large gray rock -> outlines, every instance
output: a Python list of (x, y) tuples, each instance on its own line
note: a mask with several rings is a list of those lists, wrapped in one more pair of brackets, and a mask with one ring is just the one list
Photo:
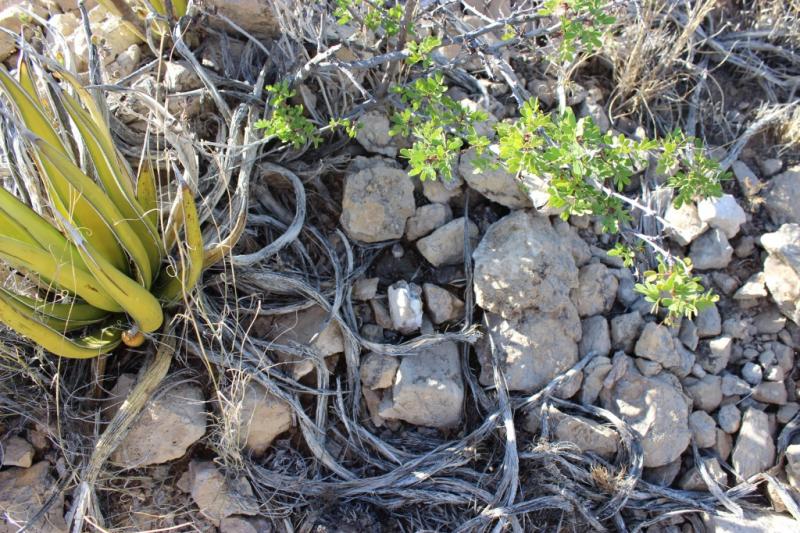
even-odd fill
[(575, 304), (580, 316), (585, 317), (604, 313), (610, 311), (615, 299), (618, 286), (618, 280), (603, 263), (591, 263), (581, 268), (579, 274), (578, 287), (571, 291), (571, 299)]
[(797, 521), (789, 515), (772, 512), (748, 512), (743, 519), (729, 514), (721, 515), (704, 515), (704, 522), (707, 533), (771, 533), (788, 532), (797, 530)]
[(2, 448), (2, 462), (0, 465), (4, 467), (14, 466), (28, 468), (33, 464), (33, 459), (35, 451), (32, 445), (20, 437), (16, 436), (12, 436), (0, 444)]
[(230, 417), (231, 426), (236, 436), (236, 440), (240, 446), (257, 455), (263, 454), (278, 435), (290, 429), (293, 425), (293, 411), (289, 404), (271, 394), (260, 384), (254, 381), (250, 381), (244, 387), (241, 393), (231, 394), (235, 404), (231, 409), (223, 406), (223, 412)]
[[(182, 457), (190, 446), (204, 436), (206, 429), (206, 415), (202, 390), (196, 385), (189, 383), (181, 383), (152, 398), (133, 423), (123, 440), (111, 455), (111, 461), (120, 466), (127, 468), (139, 468), (144, 466), (163, 463)], [(118, 403), (124, 400), (134, 381), (130, 375), (122, 375), (111, 392), (111, 397)]]
[(19, 531), (24, 525), (29, 527), (25, 530), (40, 533), (67, 533), (69, 529), (63, 517), (63, 492), (57, 491), (55, 500), (45, 515), (35, 522), (32, 521), (38, 512), (53, 494), (53, 490), (57, 485), (56, 480), (49, 474), (50, 466), (47, 461), (42, 461), (28, 468), (11, 467), (0, 471), (0, 533), (13, 533)]
[(773, 466), (775, 459), (775, 445), (770, 431), (768, 414), (754, 408), (749, 408), (744, 414), (732, 456), (732, 463), (735, 470), (743, 479), (747, 479), (754, 475), (767, 470)]
[[(488, 168), (481, 170), (475, 167), (475, 161), (478, 157), (475, 148), (471, 148), (460, 155), (458, 170), (459, 174), (470, 187), (489, 199), (500, 204), (513, 209), (532, 207), (531, 201), (521, 188), (519, 183), (513, 174), (509, 173), (500, 166), (496, 168)], [(484, 157), (490, 157), (489, 153), (485, 153)]]
[(475, 262), (474, 281), (476, 301), (482, 308), (507, 318), (518, 316), (528, 308), (547, 312), (559, 311), (568, 303), (570, 290), (578, 286), (578, 271), (570, 250), (565, 248), (547, 218), (534, 216), (526, 211), (516, 211), (493, 224), (472, 254)]
[(764, 196), (766, 209), (775, 224), (793, 223), (800, 224), (800, 167), (796, 166), (774, 177), (769, 181), (766, 194)]
[(679, 208), (675, 208), (671, 202), (666, 210), (664, 217), (669, 225), (666, 231), (669, 236), (682, 246), (688, 245), (699, 236), (707, 229), (708, 225), (699, 218), (698, 209), (694, 203), (688, 203), (684, 204)]
[(635, 346), (634, 350), (636, 355), (656, 362), (667, 368), (680, 365), (681, 359), (675, 348), (674, 340), (671, 333), (670, 329), (665, 326), (659, 325), (653, 322), (649, 322), (645, 326)]
[(463, 319), (464, 315), (464, 302), (447, 290), (430, 283), (423, 284), (423, 292), (425, 305), (432, 322), (437, 325), (446, 322)]
[[(429, 235), (418, 240), (416, 244), (419, 251), (428, 262), (437, 267), (449, 265), (463, 265), (464, 255), (465, 221), (462, 217), (453, 220), (438, 228)], [(476, 224), (471, 221), (467, 221), (467, 232), (473, 248), (477, 241), (479, 230)]]
[(244, 478), (228, 479), (211, 461), (192, 461), (189, 466), (189, 482), (192, 499), (199, 509), (201, 514), (211, 521), (217, 527), (224, 518), (235, 515), (242, 515), (255, 516), (258, 512), (258, 505), (249, 482)]
[(707, 224), (713, 228), (717, 228), (723, 231), (729, 240), (738, 234), (740, 226), (745, 223), (747, 219), (746, 213), (736, 201), (736, 200), (731, 194), (725, 194), (718, 198), (709, 198), (702, 200), (698, 204), (698, 213), (700, 220)]
[[(554, 378), (570, 369), (578, 360), (578, 348), (577, 343), (581, 337), (581, 325), (576, 312), (570, 303), (559, 311), (551, 313), (529, 311), (518, 318), (506, 319), (492, 313), (486, 313), (489, 329), (488, 333), (493, 343), (509, 389), (528, 392), (538, 391)], [(480, 380), (483, 385), (490, 385), (494, 383), (493, 379), (490, 349), (488, 339), (481, 341), (477, 348), (478, 355), (482, 366)]]
[(370, 352), (363, 357), (360, 367), (360, 377), (363, 386), (371, 390), (382, 389), (390, 387), (394, 384), (396, 374), (400, 364), (400, 358), (389, 356), (373, 352)]
[(644, 466), (649, 468), (667, 465), (679, 458), (689, 444), (692, 434), (688, 426), (690, 402), (680, 389), (657, 377), (644, 377), (628, 363), (626, 373), (609, 389), (604, 389), (601, 394), (601, 399), (605, 407), (624, 419), (642, 436), (642, 445), (644, 453)]
[(408, 219), (405, 232), (405, 238), (410, 241), (414, 241), (429, 234), (438, 228), (451, 221), (453, 216), (451, 208), (448, 204), (438, 203), (432, 203), (418, 207), (414, 215)]
[(378, 162), (348, 175), (345, 182), (340, 221), (344, 229), (350, 237), (356, 240), (369, 243), (401, 238), (405, 231), (407, 219), (415, 214), (414, 186), (406, 172)]
[(593, 351), (600, 356), (608, 356), (611, 350), (611, 340), (608, 323), (605, 317), (601, 315), (597, 315), (584, 319), (581, 324), (582, 328), (582, 337), (579, 344), (579, 352), (582, 357)]
[(421, 296), (422, 290), (418, 285), (401, 280), (397, 282), (388, 288), (388, 298), (389, 310), (393, 326), (395, 330), (405, 334), (409, 334), (420, 329), (423, 317)]
[(800, 324), (800, 224), (784, 224), (775, 232), (762, 235), (761, 242), (769, 254), (764, 265), (765, 283), (780, 311), (796, 324)]
[(732, 258), (733, 252), (733, 248), (729, 243), (725, 233), (721, 230), (714, 228), (706, 232), (694, 241), (691, 246), (689, 256), (695, 268), (698, 270), (721, 269), (727, 267)]
[(431, 427), (444, 428), (454, 427), (460, 423), (462, 416), (464, 394), (459, 351), (455, 343), (446, 341), (421, 350), (416, 354), (403, 357), (396, 374), (395, 381), (390, 393), (385, 395), (380, 407), (380, 416), (386, 419), (399, 419), (413, 424)]
[(619, 444), (619, 436), (614, 430), (595, 421), (580, 416), (562, 416), (555, 424), (555, 436), (559, 441), (573, 442), (582, 452), (591, 452), (610, 460), (616, 454)]

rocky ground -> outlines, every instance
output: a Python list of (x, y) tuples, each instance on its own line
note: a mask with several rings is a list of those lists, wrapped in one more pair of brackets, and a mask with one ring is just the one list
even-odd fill
[[(473, 151), (463, 151), (452, 182), (411, 180), (398, 153), (404, 142), (388, 135), (389, 116), (378, 108), (362, 115), (356, 139), (337, 146), (340, 157), (327, 170), (300, 175), (309, 192), (305, 206), (316, 225), (301, 237), (312, 243), (318, 230), (334, 243), (332, 253), (323, 240), (270, 263), (270, 272), (306, 269), (304, 280), (327, 253), (356, 260), (333, 284), (321, 282), (297, 305), (272, 281), (242, 275), (241, 298), (264, 297), (266, 312), (239, 317), (247, 335), (230, 342), (226, 363), (198, 355), (218, 342), (207, 335), (192, 344), (111, 455), (94, 502), (106, 524), (85, 523), (86, 529), (212, 531), (410, 531), (430, 510), (441, 530), (484, 530), (492, 508), (525, 518), (501, 523), (516, 530), (560, 530), (558, 516), (568, 517), (575, 531), (595, 530), (629, 522), (649, 532), (796, 531), (800, 513), (800, 406), (796, 355), (800, 344), (800, 169), (796, 152), (776, 153), (761, 136), (737, 154), (723, 197), (672, 208), (657, 175), (643, 175), (665, 220), (664, 248), (691, 259), (704, 284), (721, 298), (695, 318), (667, 326), (634, 288), (638, 275), (606, 252), (614, 243), (591, 216), (562, 219), (546, 203), (546, 186), (532, 181), (521, 188), (516, 177), (500, 169), (476, 172)], [(67, 455), (65, 420), (55, 404), (26, 415), (22, 398), (0, 404), (0, 533), (32, 521), (31, 531), (65, 531), (74, 517), (80, 459), (104, 424), (112, 419), (135, 384), (140, 362), (126, 358), (110, 365), (100, 399), (74, 412), (77, 455)], [(165, 99), (173, 112), (197, 123), (214, 106), (193, 66), (175, 57), (163, 63), (163, 75), (133, 76), (132, 87)], [(111, 80), (123, 81), (152, 60), (149, 49), (100, 8), (91, 8), (88, 17), (104, 38), (102, 58)], [(239, 253), (253, 253), (291, 225), (297, 191), (288, 179), (253, 189), (250, 201), (278, 213), (271, 229), (248, 232)], [(53, 5), (31, 4), (38, 24), (66, 37), (82, 71), (88, 56), (76, 6), (59, 0)], [(569, 102), (578, 114), (635, 137), (637, 128), (606, 115), (610, 92), (586, 81)], [(217, 77), (240, 71), (216, 45), (241, 50), (244, 40), (231, 39), (198, 49), (199, 62)], [(210, 2), (248, 31), (266, 30), (263, 14), (247, 2)], [(110, 96), (122, 133), (144, 131), (143, 111), (122, 92)], [(508, 92), (492, 85), (491, 123), (515, 114)], [(511, 512), (513, 505), (541, 495), (540, 489), (560, 502)], [(527, 90), (552, 104), (553, 85), (532, 77)], [(506, 495), (511, 471), (524, 497), (494, 502), (493, 493)], [(0, 26), (20, 32), (12, 8), (2, 11)], [(13, 66), (15, 45), (2, 34), (0, 53)], [(29, 371), (20, 381), (42, 379), (46, 371)], [(57, 386), (52, 376), (37, 385), (46, 391)], [(282, 312), (269, 312), (269, 299), (283, 304)], [(475, 97), (455, 87), (454, 98)], [(477, 507), (472, 515), (451, 510)]]

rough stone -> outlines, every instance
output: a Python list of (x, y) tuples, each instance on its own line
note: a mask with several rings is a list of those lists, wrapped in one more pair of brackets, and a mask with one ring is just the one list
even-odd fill
[(751, 392), (751, 388), (749, 384), (743, 380), (732, 374), (725, 374), (722, 378), (722, 392), (724, 396), (740, 396), (749, 394)]
[(582, 337), (579, 344), (579, 355), (583, 357), (592, 351), (601, 356), (608, 356), (611, 350), (611, 338), (610, 340), (608, 321), (601, 315), (596, 315), (585, 319), (581, 321), (582, 333)]
[(733, 295), (734, 300), (742, 302), (749, 302), (756, 301), (760, 298), (768, 296), (766, 284), (766, 278), (763, 272), (759, 272), (752, 275)]
[(418, 425), (441, 428), (455, 427), (461, 421), (464, 395), (464, 387), (462, 382), (459, 349), (455, 343), (447, 341), (421, 350), (416, 354), (403, 357), (396, 375), (390, 399), (384, 396), (379, 415), (387, 419), (397, 419)]
[(447, 290), (430, 283), (423, 284), (423, 294), (425, 302), (425, 306), (433, 323), (438, 325), (443, 323), (461, 319), (464, 317), (464, 302)]
[(785, 424), (789, 422), (800, 410), (800, 405), (796, 402), (789, 402), (779, 408), (776, 414), (776, 418), (777, 422), (781, 424)]
[(796, 324), (800, 324), (800, 224), (784, 224), (775, 232), (762, 235), (761, 242), (769, 254), (764, 264), (765, 282), (780, 311)]
[(665, 367), (678, 366), (681, 361), (679, 356), (675, 349), (672, 335), (669, 328), (657, 324), (653, 322), (649, 322), (645, 326), (635, 346), (634, 351), (636, 355), (659, 363)]
[(12, 436), (0, 444), (2, 462), (0, 465), (4, 467), (15, 466), (17, 467), (28, 468), (33, 464), (34, 450), (33, 446), (25, 440), (17, 436)]
[[(697, 467), (693, 467), (683, 475), (677, 484), (681, 489), (691, 491), (708, 491), (707, 485)], [(717, 459), (712, 457), (704, 460), (704, 465), (708, 473), (715, 482), (719, 485), (725, 485), (727, 481), (727, 475)]]
[(704, 515), (704, 522), (707, 531), (715, 533), (769, 533), (788, 532), (797, 529), (797, 523), (795, 519), (788, 515), (771, 512), (747, 512), (744, 518), (736, 517), (732, 515), (723, 514), (713, 515)]
[(373, 278), (360, 278), (354, 282), (352, 290), (352, 296), (354, 300), (363, 301), (371, 300), (376, 297), (379, 281), (378, 276)]
[(722, 406), (721, 406), (717, 414), (717, 422), (722, 430), (729, 434), (735, 434), (739, 429), (741, 422), (741, 411), (733, 404), (727, 404)]
[(786, 317), (781, 314), (777, 309), (772, 308), (763, 311), (754, 317), (753, 323), (759, 335), (764, 334), (777, 334), (786, 326)]
[[(577, 314), (572, 306), (568, 304), (560, 311), (552, 313), (528, 312), (518, 318), (506, 319), (492, 313), (486, 314), (489, 328), (488, 334), (492, 339), (510, 391), (537, 392), (554, 378), (570, 369), (578, 360), (578, 348), (577, 344), (581, 337), (581, 327)], [(482, 367), (480, 382), (485, 385), (493, 384), (491, 357), (487, 341), (482, 340), (476, 348)]]
[(456, 200), (463, 192), (463, 186), (464, 182), (460, 176), (454, 175), (451, 179), (446, 181), (440, 180), (426, 180), (421, 182), (422, 191), (424, 196), (432, 203), (447, 203)]
[(773, 466), (775, 458), (775, 445), (770, 433), (768, 417), (765, 413), (754, 408), (749, 408), (745, 411), (742, 421), (741, 426), (732, 455), (732, 463), (735, 470), (742, 478), (747, 479), (754, 475), (764, 471)]
[(765, 185), (743, 161), (735, 161), (731, 168), (742, 192), (747, 197), (752, 197), (758, 195)]
[(555, 435), (558, 440), (574, 443), (582, 452), (591, 452), (610, 460), (617, 451), (619, 444), (619, 436), (615, 431), (608, 427), (586, 418), (577, 416), (563, 416), (555, 426)]
[(788, 396), (785, 384), (781, 381), (766, 381), (768, 382), (763, 382), (756, 386), (753, 391), (753, 399), (760, 402), (768, 404), (781, 405), (785, 404), (788, 400)]
[(199, 509), (201, 514), (218, 527), (224, 518), (235, 515), (255, 516), (258, 512), (258, 505), (249, 482), (245, 478), (229, 479), (210, 461), (192, 461), (189, 465), (189, 483), (192, 499)]
[(406, 334), (412, 333), (419, 330), (422, 324), (422, 309), (421, 290), (416, 284), (410, 284), (402, 280), (397, 282), (388, 288), (388, 296), (389, 312), (392, 322), (392, 329), (400, 332)]
[[(111, 455), (111, 462), (126, 468), (138, 468), (144, 466), (163, 463), (182, 457), (190, 446), (202, 437), (206, 430), (206, 415), (202, 390), (196, 385), (189, 383), (181, 383), (151, 398), (131, 426), (125, 437)], [(133, 385), (134, 378), (128, 374), (126, 378), (120, 377), (110, 395), (117, 404), (121, 403)]]
[(428, 235), (436, 229), (451, 221), (453, 217), (452, 210), (448, 204), (436, 203), (432, 203), (417, 207), (414, 215), (407, 220), (405, 234), (405, 238), (410, 241), (415, 241), (420, 238)]
[(692, 412), (689, 418), (689, 427), (692, 433), (693, 439), (698, 448), (709, 448), (714, 446), (716, 442), (716, 425), (714, 420), (709, 414), (701, 410)]
[(708, 352), (703, 354), (700, 359), (700, 363), (707, 372), (714, 374), (718, 374), (727, 367), (731, 354), (733, 343), (733, 339), (729, 336), (725, 335), (708, 341)]
[(708, 231), (692, 242), (689, 256), (696, 270), (723, 269), (730, 263), (733, 253), (733, 249), (730, 245), (726, 236), (721, 230), (715, 228)]
[(369, 352), (362, 360), (360, 367), (360, 376), (363, 386), (372, 390), (382, 389), (390, 387), (394, 384), (396, 374), (400, 364), (400, 358), (389, 356), (373, 352)]
[(644, 324), (644, 320), (638, 312), (633, 312), (620, 315), (613, 317), (610, 323), (612, 346), (613, 350), (622, 350), (628, 353), (632, 353), (640, 332)]
[(169, 93), (185, 92), (203, 87), (203, 83), (194, 71), (187, 63), (183, 62), (170, 61), (166, 63), (166, 67), (164, 75), (164, 83), (166, 88)]
[(661, 467), (678, 459), (689, 444), (691, 435), (688, 425), (690, 402), (679, 389), (660, 379), (641, 376), (637, 371), (629, 368), (624, 376), (615, 383), (611, 389), (605, 389), (600, 395), (605, 407), (620, 416), (642, 435), (642, 445), (644, 453), (644, 467)]
[(642, 375), (650, 377), (655, 376), (660, 373), (664, 369), (660, 363), (640, 358), (635, 358), (635, 364), (637, 368), (642, 374)]
[(763, 369), (757, 364), (753, 362), (747, 362), (742, 368), (742, 376), (746, 382), (754, 386), (760, 384), (763, 379)]
[[(575, 228), (568, 223), (562, 220), (557, 220), (553, 222), (553, 228), (558, 235), (562, 240), (562, 244), (570, 249), (576, 266), (580, 267), (586, 264), (592, 259), (593, 251), (589, 246), (577, 232)], [(602, 251), (602, 256), (607, 256), (606, 252)]]
[(671, 202), (665, 212), (664, 218), (669, 225), (666, 233), (681, 246), (686, 246), (702, 234), (708, 228), (708, 224), (702, 221), (699, 216), (697, 206), (692, 203), (683, 204), (680, 208), (675, 208)]
[(63, 508), (64, 504), (63, 493), (59, 492), (44, 517), (36, 522), (32, 522), (33, 518), (49, 499), (58, 483), (49, 473), (50, 467), (49, 462), (41, 461), (28, 468), (11, 467), (0, 471), (0, 532), (5, 533), (18, 532), (24, 525), (29, 527), (25, 530), (40, 533), (66, 533), (69, 529), (63, 517)]
[[(43, 8), (38, 2), (18, 1), (12, 2), (4, 2), (0, 11), (0, 27), (18, 34), (22, 31), (23, 25), (21, 17), (29, 11), (46, 18), (46, 13)], [(0, 61), (4, 60), (14, 53), (17, 49), (15, 39), (4, 32), (0, 32)]]
[(618, 286), (618, 280), (603, 263), (592, 263), (581, 268), (579, 272), (578, 287), (572, 290), (571, 297), (581, 317), (590, 316), (610, 311), (615, 299)]
[(798, 196), (800, 189), (800, 167), (795, 166), (780, 174), (775, 176), (769, 181), (764, 199), (764, 204), (770, 217), (775, 224), (793, 223), (800, 224), (800, 199)]
[[(418, 240), (416, 244), (419, 251), (425, 259), (435, 267), (464, 264), (464, 217), (453, 220), (435, 230), (429, 235)], [(479, 231), (478, 226), (468, 220), (467, 227), (467, 233), (473, 245), (477, 242)]]
[(481, 170), (476, 168), (474, 162), (478, 155), (473, 147), (461, 154), (458, 167), (459, 174), (469, 186), (490, 200), (513, 209), (532, 207), (533, 205), (530, 199), (521, 188), (519, 183), (514, 175), (508, 172), (501, 167), (495, 168), (488, 168)]
[(231, 410), (233, 417), (232, 424), (239, 444), (255, 455), (260, 455), (264, 453), (278, 435), (290, 429), (293, 424), (293, 412), (290, 406), (282, 400), (269, 393), (267, 389), (255, 381), (248, 381), (240, 393), (231, 391), (232, 400), (240, 405)]
[(534, 216), (523, 211), (516, 211), (493, 224), (488, 230), (473, 254), (474, 263), (474, 285), (476, 301), (482, 308), (507, 318), (519, 315), (527, 309), (535, 309), (545, 312), (559, 311), (569, 303), (569, 292), (578, 285), (578, 271), (571, 253), (561, 245), (561, 241), (547, 218)]
[[(269, 5), (263, 0), (205, 0), (204, 6), (212, 12), (216, 12), (228, 18), (247, 32), (258, 38), (272, 38), (280, 33), (280, 25)], [(229, 29), (228, 24), (214, 18), (211, 25), (217, 29)]]
[(765, 159), (758, 160), (758, 164), (763, 176), (768, 178), (773, 176), (778, 173), (782, 170), (783, 164), (782, 160), (775, 158), (769, 158)]
[(712, 303), (711, 305), (699, 311), (694, 320), (697, 328), (697, 333), (700, 338), (714, 337), (722, 332), (722, 322), (720, 313), (716, 305)]
[(699, 219), (713, 228), (717, 228), (723, 231), (728, 239), (735, 237), (738, 233), (740, 228), (747, 220), (746, 214), (733, 196), (729, 194), (725, 194), (718, 198), (710, 198), (702, 200), (698, 203), (697, 207)]
[[(132, 45), (138, 44), (143, 41), (126, 26), (121, 18), (110, 13), (101, 6), (97, 6), (90, 11), (90, 18), (94, 19), (92, 29), (94, 40), (100, 43), (98, 50), (101, 62), (105, 65), (112, 63), (120, 53), (124, 52)], [(82, 71), (86, 69), (88, 55), (88, 47), (85, 34), (80, 24), (67, 39), (74, 52), (78, 70)]]
[(699, 336), (696, 324), (691, 320), (686, 319), (681, 322), (678, 338), (684, 346), (690, 350), (695, 350), (699, 342)]
[(359, 127), (356, 134), (356, 141), (364, 147), (367, 151), (384, 155), (393, 158), (397, 156), (397, 140), (389, 134), (391, 124), (386, 114), (380, 110), (370, 110), (360, 117), (357, 123)]
[(346, 176), (342, 204), (341, 225), (350, 237), (359, 241), (371, 243), (401, 238), (405, 230), (407, 219), (415, 213), (415, 205), (413, 193), (414, 186), (410, 178), (405, 172), (378, 162)]
[(580, 392), (580, 402), (585, 405), (593, 405), (596, 401), (603, 387), (605, 378), (610, 372), (612, 367), (610, 358), (597, 356), (588, 363), (583, 372), (584, 376), (583, 383)]
[(683, 383), (686, 392), (693, 401), (695, 408), (710, 412), (714, 411), (720, 404), (723, 396), (721, 384), (723, 379), (718, 376), (712, 375), (707, 375), (702, 378), (686, 378)]

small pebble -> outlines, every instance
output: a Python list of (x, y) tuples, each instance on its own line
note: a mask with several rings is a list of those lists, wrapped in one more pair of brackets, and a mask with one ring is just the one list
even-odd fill
[(764, 379), (768, 381), (773, 382), (783, 381), (785, 377), (785, 373), (781, 367), (776, 365), (770, 365), (764, 373)]
[(405, 251), (403, 247), (400, 243), (395, 243), (392, 247), (391, 251), (393, 256), (397, 259), (401, 258), (405, 255)]
[(699, 363), (695, 363), (692, 367), (691, 375), (692, 373), (692, 375), (701, 379), (707, 375), (707, 373)]
[(741, 373), (744, 380), (754, 386), (760, 384), (763, 378), (763, 371), (761, 367), (757, 364), (752, 362), (747, 362), (742, 368)]
[(717, 420), (720, 428), (724, 430), (726, 433), (733, 434), (739, 429), (741, 421), (741, 413), (735, 405), (730, 404), (728, 405), (723, 405), (719, 410), (717, 416)]
[(750, 394), (751, 389), (747, 382), (732, 374), (723, 375), (721, 388), (724, 396), (736, 396)]

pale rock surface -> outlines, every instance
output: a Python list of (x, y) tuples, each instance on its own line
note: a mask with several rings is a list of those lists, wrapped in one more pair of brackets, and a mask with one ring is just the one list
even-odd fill
[(453, 217), (451, 208), (448, 204), (436, 203), (432, 203), (417, 207), (415, 214), (407, 220), (405, 234), (405, 238), (410, 241), (414, 241), (420, 238), (428, 235), (436, 229), (451, 221)]
[(636, 355), (659, 363), (665, 367), (669, 367), (678, 366), (681, 362), (680, 357), (675, 349), (674, 342), (671, 332), (667, 327), (649, 321), (645, 326), (635, 346), (634, 351)]
[(718, 198), (708, 198), (700, 201), (697, 206), (698, 215), (701, 221), (712, 227), (722, 230), (728, 239), (735, 237), (738, 233), (741, 226), (748, 220), (745, 212), (732, 195), (725, 194)]
[(735, 434), (739, 429), (741, 422), (741, 411), (733, 404), (725, 404), (727, 405), (721, 406), (717, 414), (717, 421), (720, 428), (728, 434)]
[(464, 318), (464, 302), (449, 291), (430, 283), (425, 283), (423, 286), (423, 293), (425, 305), (432, 322), (437, 325), (448, 322)]
[[(265, 0), (204, 0), (205, 7), (225, 16), (249, 33), (258, 38), (272, 38), (279, 34), (280, 26), (274, 15), (273, 7)], [(221, 21), (215, 20), (212, 25), (217, 29), (230, 30), (230, 26)]]
[(458, 198), (463, 192), (463, 187), (464, 181), (459, 175), (455, 175), (449, 180), (426, 180), (421, 182), (422, 191), (424, 196), (432, 203), (448, 203)]
[(615, 299), (619, 281), (603, 263), (592, 263), (582, 267), (579, 272), (578, 287), (572, 290), (570, 295), (581, 317), (596, 315), (610, 311)]
[(408, 334), (419, 330), (422, 324), (422, 310), (421, 289), (416, 284), (410, 284), (402, 280), (397, 282), (388, 288), (388, 295), (389, 313), (392, 321), (393, 329), (402, 333)]
[(571, 253), (562, 246), (562, 242), (547, 218), (534, 216), (524, 211), (517, 211), (492, 224), (473, 253), (474, 265), (474, 285), (476, 301), (482, 308), (507, 318), (520, 315), (527, 309), (536, 309), (547, 313), (562, 309), (569, 301), (570, 290), (578, 286), (578, 271)]
[(795, 166), (780, 174), (775, 176), (769, 181), (764, 197), (766, 210), (775, 224), (782, 224), (789, 223), (800, 224), (800, 167)]
[(628, 353), (632, 353), (637, 340), (644, 324), (644, 321), (640, 313), (634, 311), (629, 313), (618, 315), (611, 319), (610, 325), (612, 345), (613, 350), (622, 350)]
[(689, 418), (689, 427), (692, 433), (693, 439), (698, 448), (709, 448), (714, 446), (716, 442), (716, 425), (714, 420), (706, 411), (699, 410), (692, 413)]
[(390, 135), (389, 132), (391, 125), (388, 117), (383, 111), (377, 110), (371, 110), (360, 117), (357, 123), (359, 127), (356, 134), (356, 141), (364, 147), (367, 151), (384, 155), (393, 158), (397, 156), (397, 140)]
[[(678, 486), (683, 490), (696, 491), (708, 491), (707, 485), (703, 479), (697, 467), (692, 467), (689, 471), (684, 474), (678, 482)], [(725, 486), (727, 481), (727, 474), (716, 458), (704, 459), (704, 465), (712, 479), (719, 485)]]
[(362, 360), (360, 367), (360, 377), (363, 386), (371, 390), (383, 389), (390, 387), (394, 384), (396, 374), (400, 364), (400, 358), (385, 355), (373, 352), (369, 352)]
[[(424, 258), (435, 267), (464, 264), (464, 253), (465, 221), (462, 217), (453, 220), (438, 228), (429, 235), (418, 240), (416, 244), (417, 248)], [(479, 235), (479, 228), (471, 221), (467, 221), (467, 233), (471, 242), (471, 247), (473, 249)]]
[(591, 452), (610, 460), (616, 453), (619, 446), (619, 436), (614, 430), (593, 420), (578, 416), (562, 416), (555, 425), (555, 437), (559, 440), (574, 443), (582, 452)]
[(166, 65), (164, 76), (164, 83), (166, 88), (169, 93), (184, 92), (189, 91), (203, 87), (203, 83), (197, 75), (186, 62), (180, 61), (168, 61)]
[(697, 206), (692, 203), (683, 204), (680, 208), (675, 208), (671, 202), (665, 212), (664, 218), (669, 225), (667, 232), (675, 241), (682, 246), (687, 246), (707, 229), (708, 225), (700, 219)]
[(363, 301), (368, 301), (376, 297), (379, 281), (379, 277), (374, 277), (372, 278), (360, 278), (354, 282), (352, 290), (352, 296), (354, 300)]
[[(512, 209), (524, 208), (533, 206), (532, 202), (521, 188), (514, 175), (509, 173), (501, 167), (495, 168), (488, 168), (481, 170), (475, 167), (474, 162), (478, 156), (475, 148), (471, 148), (461, 154), (458, 167), (458, 173), (470, 187), (489, 199)], [(485, 151), (484, 156), (489, 157), (490, 151)]]
[(754, 408), (750, 408), (745, 411), (732, 456), (732, 463), (735, 470), (742, 478), (747, 479), (754, 475), (767, 470), (773, 466), (775, 459), (775, 445), (770, 432), (769, 423), (767, 414)]
[(765, 185), (745, 163), (741, 161), (737, 161), (733, 163), (731, 168), (742, 192), (747, 197), (752, 197), (758, 195)]
[(391, 390), (391, 395), (386, 394), (380, 408), (380, 416), (387, 419), (398, 419), (417, 425), (441, 428), (453, 427), (459, 424), (462, 418), (464, 387), (462, 380), (459, 348), (454, 342), (446, 341), (420, 350), (418, 353), (403, 357), (395, 377), (395, 382)]
[[(206, 415), (202, 390), (198, 386), (191, 383), (181, 383), (159, 394), (154, 395), (147, 403), (120, 444), (111, 455), (111, 461), (120, 466), (127, 468), (139, 468), (144, 466), (163, 463), (182, 457), (190, 446), (202, 437), (206, 430)], [(110, 394), (115, 403), (121, 403), (132, 388), (134, 379), (131, 375), (122, 375)]]
[(272, 394), (262, 385), (254, 381), (249, 381), (244, 387), (241, 393), (234, 395), (233, 401), (241, 401), (239, 407), (230, 410), (234, 417), (232, 425), (236, 433), (237, 439), (240, 445), (256, 455), (261, 455), (267, 450), (277, 436), (289, 430), (293, 425), (293, 411), (289, 404)]
[(350, 237), (356, 240), (371, 243), (402, 238), (408, 218), (414, 215), (416, 207), (413, 194), (414, 186), (406, 172), (386, 165), (379, 160), (374, 164), (366, 163), (367, 167), (349, 174), (345, 179), (344, 193), (342, 203), (341, 225)]
[(50, 473), (50, 464), (46, 461), (41, 461), (28, 468), (11, 467), (0, 471), (0, 529), (0, 533), (17, 533), (22, 526), (29, 525), (27, 531), (39, 533), (67, 533), (69, 529), (63, 517), (64, 498), (62, 492), (57, 494), (55, 500), (43, 518), (36, 522), (29, 523), (52, 495), (53, 488), (57, 486), (57, 482)]
[(704, 515), (704, 523), (709, 533), (770, 533), (789, 532), (797, 529), (797, 521), (789, 515), (770, 512), (747, 512), (743, 519), (730, 514), (718, 515)]
[(642, 376), (639, 372), (628, 365), (627, 372), (609, 389), (604, 389), (600, 395), (604, 406), (628, 422), (642, 437), (642, 445), (644, 453), (644, 466), (649, 468), (667, 465), (679, 458), (690, 442), (691, 432), (688, 426), (690, 401), (680, 390), (664, 380)]
[[(530, 311), (517, 318), (506, 319), (492, 313), (486, 313), (489, 329), (487, 333), (492, 338), (509, 390), (515, 391), (534, 392), (539, 390), (554, 378), (570, 369), (578, 360), (578, 342), (581, 337), (581, 327), (577, 314), (571, 304), (567, 304), (560, 311), (549, 313)], [(482, 367), (480, 381), (484, 386), (493, 384), (491, 357), (488, 342), (482, 339), (476, 348)]]
[[(92, 27), (93, 35), (99, 43), (97, 47), (101, 62), (105, 65), (112, 63), (120, 53), (125, 52), (130, 46), (141, 43), (141, 39), (125, 26), (121, 18), (109, 13), (103, 6), (97, 6), (90, 11), (89, 15), (93, 22)], [(78, 70), (83, 72), (87, 67), (87, 59), (89, 55), (85, 34), (82, 25), (78, 25), (67, 39), (75, 54)]]
[(722, 331), (722, 323), (721, 316), (717, 307), (713, 302), (711, 305), (699, 311), (694, 320), (697, 330), (697, 335), (701, 338), (713, 337), (719, 335)]
[(733, 253), (733, 249), (728, 240), (724, 232), (715, 228), (709, 230), (692, 242), (689, 255), (696, 270), (723, 269), (730, 263)]
[(584, 377), (580, 393), (579, 402), (585, 405), (591, 405), (595, 403), (604, 385), (604, 380), (612, 369), (611, 360), (607, 357), (597, 356), (590, 361), (584, 369), (583, 373)]
[(0, 443), (0, 448), (2, 448), (2, 461), (1, 466), (6, 467), (12, 466), (28, 468), (32, 465), (35, 452), (32, 445), (20, 437), (13, 436)]
[(582, 337), (579, 344), (579, 354), (581, 358), (591, 352), (595, 352), (598, 356), (608, 356), (611, 350), (611, 340), (609, 330), (608, 322), (604, 316), (600, 315), (596, 315), (585, 319), (581, 321), (582, 333)]
[(796, 324), (800, 324), (800, 224), (784, 224), (775, 232), (762, 235), (761, 242), (769, 254), (764, 265), (765, 283), (780, 311)]
[(201, 514), (218, 526), (224, 518), (234, 515), (242, 515), (255, 516), (258, 512), (258, 505), (249, 482), (245, 478), (229, 479), (210, 461), (192, 461), (189, 465), (189, 482), (192, 499), (199, 509)]

